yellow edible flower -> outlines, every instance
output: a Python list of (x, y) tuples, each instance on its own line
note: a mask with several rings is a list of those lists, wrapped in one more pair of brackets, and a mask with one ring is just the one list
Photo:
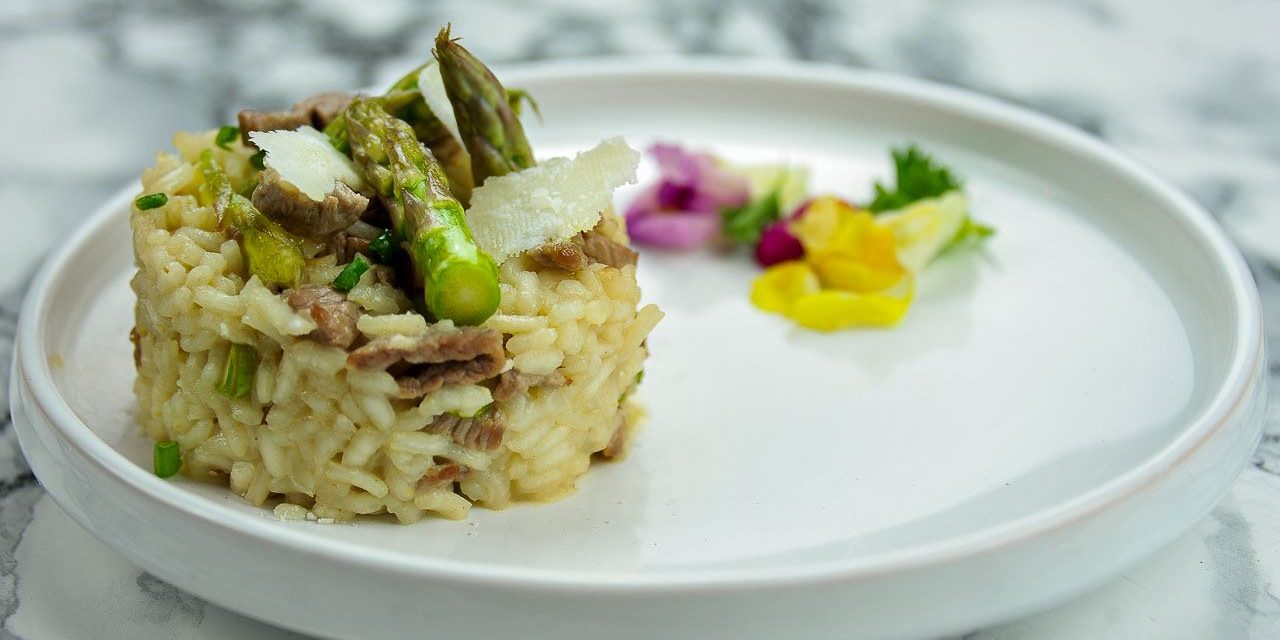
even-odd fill
[(823, 197), (811, 203), (800, 218), (791, 225), (791, 231), (805, 248), (805, 259), (773, 265), (753, 282), (751, 300), (758, 308), (790, 317), (803, 326), (826, 331), (855, 326), (894, 326), (906, 314), (914, 292), (914, 277), (898, 260), (893, 229), (876, 221), (868, 212), (858, 210), (837, 198)]
[(802, 297), (820, 292), (821, 288), (817, 275), (805, 261), (789, 261), (777, 264), (769, 268), (752, 283), (751, 300), (754, 305), (765, 311), (790, 315), (793, 305)]
[(889, 291), (878, 293), (856, 293), (833, 289), (827, 289), (800, 297), (795, 301), (787, 315), (802, 326), (816, 330), (827, 331), (860, 326), (891, 327), (897, 324), (905, 315), (913, 298), (914, 286), (912, 278), (905, 278), (900, 285)]
[(869, 212), (856, 210), (846, 202), (829, 196), (814, 201), (791, 227), (792, 232), (804, 247), (806, 260), (812, 265), (825, 287), (854, 292), (873, 292), (892, 287), (904, 277), (906, 270), (897, 258), (893, 231), (887, 226), (877, 223)]

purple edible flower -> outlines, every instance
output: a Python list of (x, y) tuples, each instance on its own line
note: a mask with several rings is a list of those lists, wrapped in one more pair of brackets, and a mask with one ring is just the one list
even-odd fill
[(791, 220), (781, 220), (773, 223), (764, 230), (755, 249), (755, 258), (758, 264), (765, 268), (778, 263), (802, 258), (805, 252), (801, 243), (790, 231), (788, 227)]
[(750, 187), (747, 179), (718, 167), (712, 155), (701, 153), (690, 153), (676, 145), (657, 143), (647, 150), (658, 164), (660, 175), (659, 181), (641, 192), (628, 208), (625, 214), (629, 235), (638, 243), (664, 248), (686, 250), (705, 245), (715, 240), (721, 231), (720, 210), (743, 205), (750, 199)]

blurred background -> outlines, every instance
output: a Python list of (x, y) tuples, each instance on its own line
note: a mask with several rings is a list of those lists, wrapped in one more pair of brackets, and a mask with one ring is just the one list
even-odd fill
[[(709, 55), (733, 57), (745, 65), (762, 58), (789, 58), (894, 72), (987, 93), (1045, 112), (1118, 146), (1187, 191), (1216, 215), (1249, 256), (1272, 321), (1280, 314), (1280, 140), (1280, 0), (531, 0), (294, 0), (0, 0), (0, 119), (8, 152), (0, 155), (0, 256), (0, 381), (5, 389), (17, 304), (38, 261), (106, 196), (131, 182), (176, 130), (208, 128), (233, 121), (239, 107), (278, 108), (316, 91), (377, 86), (425, 58), (438, 27), (449, 21), (466, 46), (495, 67), (572, 57)], [(1280, 431), (1273, 413), (1263, 451), (1241, 483), (1258, 491), (1235, 496), (1166, 567), (1178, 581), (1199, 584), (1194, 556), (1245, 575), (1260, 563), (1280, 564), (1280, 524), (1256, 522), (1277, 490)], [(1032, 628), (1076, 629), (1085, 637), (1108, 637), (1119, 620), (1178, 616), (1165, 608), (1172, 596), (1118, 585), (1094, 597), (1093, 613), (1067, 609), (985, 634), (981, 638), (1030, 637)], [(14, 549), (39, 491), (2, 427), (0, 454), (0, 621), (10, 614)], [(1277, 637), (1250, 634), (1246, 620), (1263, 609), (1280, 610), (1280, 600), (1268, 592), (1242, 596), (1240, 607), (1205, 613), (1248, 637)], [(1238, 541), (1213, 541), (1230, 520), (1255, 520), (1255, 534), (1273, 542), (1259, 560)], [(168, 616), (199, 608), (165, 586), (142, 582), (172, 603)], [(1279, 324), (1270, 321), (1271, 353), (1280, 353)]]

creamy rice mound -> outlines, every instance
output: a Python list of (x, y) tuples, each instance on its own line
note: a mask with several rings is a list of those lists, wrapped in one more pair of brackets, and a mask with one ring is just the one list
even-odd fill
[[(625, 443), (637, 411), (630, 396), (645, 362), (646, 337), (663, 315), (654, 305), (641, 306), (634, 265), (592, 263), (576, 272), (543, 265), (526, 254), (505, 260), (499, 269), (500, 307), (481, 327), (501, 334), (503, 375), (528, 385), (507, 399), (494, 399), (499, 377), (463, 384), (447, 384), (420, 397), (404, 398), (392, 371), (352, 366), (347, 350), (313, 339), (317, 321), (290, 305), (286, 293), (249, 276), (239, 241), (220, 229), (213, 207), (199, 205), (200, 172), (195, 167), (201, 152), (211, 148), (235, 187), (242, 188), (257, 174), (249, 162), (254, 150), (237, 142), (225, 150), (214, 145), (214, 132), (176, 135), (177, 155), (161, 153), (142, 177), (142, 193), (167, 193), (167, 204), (130, 215), (137, 270), (135, 274), (138, 419), (149, 438), (178, 442), (185, 476), (223, 484), (255, 505), (274, 503), (281, 516), (347, 520), (358, 514), (390, 514), (407, 524), (431, 514), (464, 519), (473, 503), (498, 509), (518, 500), (554, 500), (570, 493), (598, 453), (618, 454)], [(356, 346), (371, 341), (451, 334), (462, 329), (421, 316), (403, 292), (371, 268), (345, 297), (360, 308)], [(240, 399), (218, 389), (232, 344), (250, 346), (259, 356), (250, 391)], [(299, 285), (331, 283), (343, 266), (318, 243), (308, 243), (301, 252), (307, 259)], [(629, 241), (612, 212), (606, 212), (599, 232), (623, 246)]]

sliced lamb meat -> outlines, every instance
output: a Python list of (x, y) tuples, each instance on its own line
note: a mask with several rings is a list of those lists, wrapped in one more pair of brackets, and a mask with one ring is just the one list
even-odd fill
[(242, 140), (247, 146), (252, 144), (248, 134), (257, 131), (292, 130), (311, 123), (310, 114), (290, 110), (269, 112), (249, 110), (241, 110), (237, 117)]
[(618, 268), (628, 265), (636, 265), (638, 258), (638, 253), (629, 247), (610, 238), (596, 228), (581, 234), (582, 250), (592, 261)]
[(524, 373), (511, 369), (501, 374), (498, 378), (498, 382), (492, 393), (494, 399), (498, 401), (507, 401), (524, 394), (531, 388), (541, 386), (559, 387), (565, 385), (567, 381), (563, 375), (558, 371), (545, 375), (533, 375)]
[(321, 130), (341, 113), (350, 103), (354, 96), (341, 92), (328, 92), (309, 97), (295, 104), (288, 109), (272, 111), (241, 110), (237, 117), (242, 139), (247, 146), (251, 144), (248, 134), (254, 131), (292, 130), (305, 125)]
[(334, 92), (327, 92), (311, 96), (293, 105), (292, 110), (296, 112), (302, 112), (309, 116), (311, 126), (322, 131), (326, 126), (340, 115), (350, 104), (354, 96), (346, 92), (336, 91)]
[(446, 462), (428, 470), (418, 482), (419, 489), (422, 490), (453, 482), (458, 479), (467, 471), (467, 467), (454, 462)]
[(348, 235), (345, 231), (340, 231), (330, 236), (325, 245), (325, 250), (324, 254), (333, 254), (335, 257), (336, 264), (343, 264), (350, 261), (347, 255), (346, 251)]
[(473, 327), (465, 327), (460, 329), (436, 329), (419, 336), (390, 335), (378, 337), (348, 355), (348, 364), (358, 370), (384, 369), (392, 373), (399, 385), (398, 398), (407, 399), (417, 398), (436, 390), (447, 384), (468, 384), (488, 379), (497, 375), (506, 363), (501, 332)]
[(323, 238), (348, 228), (359, 219), (369, 204), (369, 199), (353, 190), (346, 184), (337, 181), (334, 189), (320, 202), (315, 201), (299, 191), (291, 184), (283, 180), (278, 172), (273, 169), (266, 169), (262, 174), (260, 183), (253, 192), (252, 199), (254, 206), (292, 233), (314, 238)]
[(354, 257), (358, 253), (367, 253), (370, 245), (370, 241), (356, 236), (348, 236), (345, 240), (344, 254), (348, 261)]
[(606, 458), (616, 458), (622, 455), (625, 451), (629, 433), (630, 425), (624, 410), (619, 411), (618, 423), (613, 434), (605, 448), (599, 453)]
[(133, 346), (133, 359), (135, 363), (135, 369), (140, 368), (141, 364), (142, 356), (140, 340), (141, 336), (136, 326), (130, 329), (129, 338)]
[(326, 285), (310, 284), (285, 292), (286, 300), (295, 310), (306, 312), (317, 325), (317, 329), (310, 333), (309, 337), (324, 344), (345, 349), (351, 345), (357, 336), (356, 324), (360, 313), (359, 307), (353, 302), (347, 300), (345, 295)]
[(592, 263), (598, 263), (617, 268), (630, 264), (637, 264), (638, 253), (626, 245), (612, 239), (604, 230), (613, 223), (603, 218), (596, 227), (588, 231), (578, 234), (567, 240), (546, 243), (530, 251), (527, 255), (538, 265), (555, 268), (569, 272), (575, 272), (585, 268)]
[(534, 262), (542, 266), (555, 268), (570, 272), (575, 272), (587, 267), (589, 261), (581, 246), (571, 241), (561, 241), (544, 244), (530, 251), (529, 255)]
[(357, 253), (368, 253), (369, 241), (357, 236), (349, 235), (344, 230), (331, 235), (326, 245), (327, 252), (334, 255), (337, 264), (344, 264), (353, 260)]
[(465, 418), (449, 413), (441, 414), (425, 429), (428, 433), (449, 435), (456, 444), (481, 451), (492, 451), (501, 445), (505, 429), (505, 422), (500, 413), (494, 409), (474, 417)]

